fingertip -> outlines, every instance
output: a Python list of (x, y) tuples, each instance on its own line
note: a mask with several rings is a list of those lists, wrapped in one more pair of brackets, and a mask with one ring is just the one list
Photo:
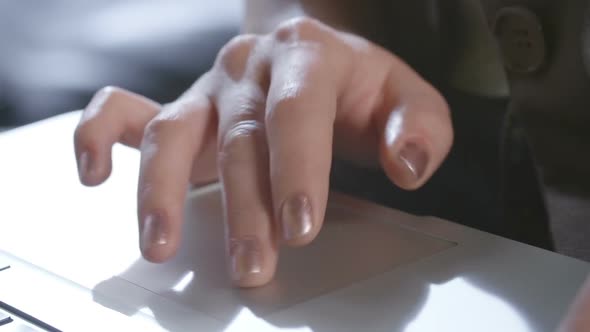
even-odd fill
[(268, 276), (270, 277), (261, 277), (245, 279), (237, 281), (234, 281), (233, 284), (236, 287), (245, 289), (256, 288), (261, 287), (266, 285), (272, 281), (272, 276)]
[(156, 247), (151, 247), (150, 249), (142, 250), (142, 257), (149, 262), (157, 264), (163, 263), (169, 260), (174, 257), (177, 251), (176, 247), (169, 244), (165, 245)]
[(82, 184), (88, 186), (97, 186), (101, 184), (109, 177), (111, 170), (111, 162), (109, 156), (106, 161), (96, 153), (91, 152), (91, 150), (84, 150), (78, 155), (77, 162), (79, 179)]
[(229, 274), (234, 285), (241, 288), (250, 288), (263, 286), (271, 281), (274, 275), (276, 267), (276, 260), (269, 254), (271, 251), (264, 249), (263, 245), (257, 237), (251, 236), (229, 239)]
[(385, 145), (384, 151), (381, 154), (382, 158), (381, 162), (387, 176), (399, 187), (406, 190), (415, 190), (421, 187), (428, 179), (433, 171), (433, 165), (432, 150), (427, 142), (423, 139), (417, 138), (405, 139), (394, 145)]
[(172, 255), (171, 254), (163, 253), (160, 251), (155, 250), (151, 250), (149, 251), (142, 251), (142, 257), (147, 261), (151, 263), (158, 264), (164, 263), (165, 262), (169, 259), (170, 259)]
[(283, 245), (284, 244), (294, 247), (304, 246), (312, 242), (317, 235), (319, 222), (315, 220), (313, 207), (311, 201), (307, 195), (301, 194), (297, 194), (288, 198), (281, 204), (278, 216)]
[(433, 88), (423, 95), (405, 97), (393, 110), (384, 115), (380, 148), (380, 158), (383, 169), (389, 178), (399, 187), (406, 190), (415, 190), (424, 185), (445, 159), (453, 143), (453, 128), (448, 107), (444, 99)]
[(161, 214), (150, 214), (146, 216), (141, 224), (140, 231), (140, 249), (143, 257), (147, 260), (153, 263), (161, 263), (171, 258), (177, 252), (178, 242), (177, 237), (174, 233), (173, 227), (170, 226), (170, 222)]
[(283, 239), (283, 244), (287, 246), (295, 248), (307, 246), (313, 242), (317, 236), (318, 232), (314, 232), (294, 239)]
[(283, 230), (281, 230), (283, 234), (282, 240), (282, 244), (294, 248), (307, 246), (313, 242), (319, 233), (319, 226), (315, 226), (320, 223), (315, 223), (308, 232), (301, 234), (297, 236), (286, 236)]
[(274, 275), (274, 271), (269, 272), (267, 271), (262, 271), (261, 273), (255, 274), (250, 274), (242, 277), (238, 279), (232, 278), (232, 283), (235, 287), (247, 289), (261, 287), (266, 285), (272, 281)]

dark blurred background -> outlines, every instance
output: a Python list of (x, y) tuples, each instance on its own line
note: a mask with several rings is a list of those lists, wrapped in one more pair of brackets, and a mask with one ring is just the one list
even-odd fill
[(239, 31), (242, 9), (242, 0), (209, 1), (205, 0), (91, 0), (76, 1), (54, 0), (20, 0), (16, 1), (0, 1), (0, 127), (11, 127), (28, 123), (68, 111), (83, 108), (96, 90), (106, 85), (117, 85), (153, 98), (161, 102), (170, 101), (184, 90), (210, 66), (219, 48)]

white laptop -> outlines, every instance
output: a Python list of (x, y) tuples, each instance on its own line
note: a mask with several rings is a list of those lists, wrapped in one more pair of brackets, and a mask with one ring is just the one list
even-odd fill
[(121, 146), (115, 146), (113, 174), (108, 182), (97, 188), (85, 188), (78, 183), (73, 151), (72, 135), (80, 113), (71, 113), (0, 134), (0, 331), (310, 331), (317, 332), (340, 331), (507, 331), (520, 332), (553, 331), (559, 323), (590, 269), (586, 263), (431, 217), (417, 217), (335, 193), (331, 194), (325, 225), (317, 240), (308, 247), (282, 251), (276, 279), (267, 286), (249, 290), (233, 289), (225, 272), (219, 187), (215, 185), (193, 191), (187, 200), (184, 240), (178, 255), (168, 263), (157, 265), (142, 260), (137, 244), (136, 189), (139, 153)]

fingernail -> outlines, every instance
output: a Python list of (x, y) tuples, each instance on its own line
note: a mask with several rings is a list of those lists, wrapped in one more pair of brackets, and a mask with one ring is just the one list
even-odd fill
[(245, 239), (234, 239), (230, 240), (230, 249), (229, 249), (231, 260), (231, 273), (234, 281), (240, 281), (251, 275), (261, 273), (262, 271), (260, 247), (256, 238), (247, 238)]
[(428, 155), (424, 149), (423, 149), (417, 144), (413, 142), (407, 142), (402, 148), (399, 153), (399, 158), (418, 181), (425, 173), (428, 162)]
[(310, 233), (313, 227), (312, 212), (310, 201), (305, 195), (297, 195), (285, 201), (282, 206), (281, 211), (281, 219), (283, 238), (288, 241), (302, 237)]
[(165, 224), (160, 215), (150, 215), (145, 218), (143, 226), (141, 233), (140, 240), (141, 249), (144, 253), (156, 247), (166, 245), (168, 242), (168, 232)]
[(81, 179), (87, 179), (93, 172), (93, 164), (89, 153), (88, 152), (84, 152), (82, 153), (81, 153), (79, 158), (78, 165), (79, 174)]

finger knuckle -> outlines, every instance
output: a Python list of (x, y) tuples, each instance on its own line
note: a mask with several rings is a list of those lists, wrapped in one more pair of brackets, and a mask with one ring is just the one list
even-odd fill
[(247, 151), (250, 147), (255, 146), (260, 139), (264, 134), (264, 127), (259, 121), (253, 120), (244, 120), (238, 122), (230, 127), (225, 133), (220, 141), (219, 164), (223, 166), (236, 161), (235, 156), (241, 154), (235, 152), (242, 152)]
[(223, 141), (223, 145), (225, 148), (230, 147), (235, 145), (239, 145), (243, 142), (251, 142), (258, 138), (263, 132), (263, 128), (262, 124), (258, 121), (254, 120), (243, 120), (233, 125), (225, 134)]
[(278, 26), (274, 32), (274, 36), (278, 41), (285, 42), (296, 40), (307, 39), (312, 38), (319, 30), (320, 24), (317, 20), (307, 17), (298, 17), (286, 21), (282, 23)]
[(105, 86), (97, 91), (84, 111), (84, 113), (80, 122), (74, 132), (74, 138), (76, 143), (86, 145), (91, 145), (96, 139), (102, 125), (99, 115), (109, 110), (109, 105), (116, 99), (120, 98), (124, 93), (123, 89), (113, 86)]
[(95, 135), (93, 133), (92, 122), (89, 121), (85, 122), (81, 122), (76, 128), (74, 132), (74, 139), (77, 145), (88, 146), (93, 144)]
[(251, 34), (244, 34), (232, 38), (225, 46), (224, 45), (218, 54), (216, 63), (223, 68), (232, 71), (236, 68), (240, 68), (244, 66), (253, 48), (258, 41), (258, 37)]
[(100, 113), (108, 111), (110, 109), (109, 105), (111, 105), (120, 99), (124, 98), (125, 90), (118, 87), (112, 86), (105, 86), (97, 91), (94, 95), (89, 104), (85, 110), (85, 115), (83, 121), (92, 122)]
[(109, 85), (102, 88), (98, 90), (95, 96), (102, 96), (111, 97), (121, 95), (124, 91), (123, 89), (116, 86)]
[(164, 118), (154, 118), (147, 124), (145, 128), (144, 137), (151, 138), (151, 137), (163, 135), (172, 132), (176, 132), (180, 129), (178, 128), (183, 125), (182, 120), (174, 117), (166, 117)]
[(125, 90), (121, 88), (114, 86), (105, 86), (97, 91), (92, 99), (91, 103), (87, 109), (97, 109), (102, 110), (107, 109), (109, 104), (111, 104), (117, 100), (123, 98), (125, 94)]

